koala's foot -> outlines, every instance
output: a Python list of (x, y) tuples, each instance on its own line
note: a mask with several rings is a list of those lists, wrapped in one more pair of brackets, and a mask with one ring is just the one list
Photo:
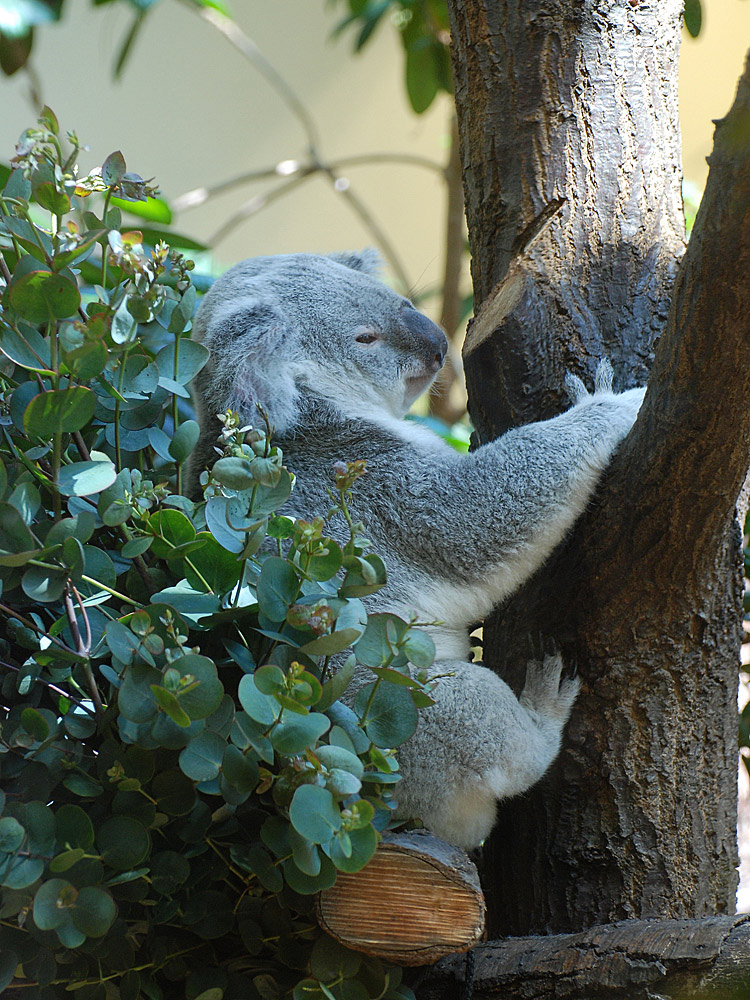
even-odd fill
[(528, 663), (525, 686), (519, 700), (523, 707), (535, 713), (542, 719), (552, 720), (562, 727), (569, 717), (572, 706), (580, 690), (580, 681), (576, 678), (562, 678), (563, 662), (559, 654), (547, 655), (542, 662), (532, 661)]
[(562, 678), (563, 661), (557, 655), (529, 664), (526, 685), (519, 700), (499, 677), (481, 665), (449, 661), (440, 662), (441, 678), (432, 694), (435, 704), (424, 710), (416, 734), (398, 749), (403, 778), (397, 788), (398, 817), (419, 817), (435, 834), (466, 849), (477, 845), (488, 835), (494, 823), (497, 801), (525, 792), (541, 778), (558, 753), (563, 729), (580, 686), (576, 679)]

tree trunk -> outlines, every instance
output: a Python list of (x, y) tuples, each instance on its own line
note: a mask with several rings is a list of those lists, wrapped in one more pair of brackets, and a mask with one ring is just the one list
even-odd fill
[(750, 80), (746, 71), (734, 109), (718, 127), (708, 186), (687, 255), (674, 282), (683, 249), (676, 83), (682, 0), (505, 0), (450, 0), (457, 102), (476, 301), (481, 304), (465, 348), (470, 410), (481, 441), (496, 436), (511, 425), (551, 415), (564, 406), (561, 390), (565, 369), (590, 375), (600, 355), (611, 357), (621, 388), (652, 379), (638, 423), (614, 460), (594, 504), (552, 560), (485, 628), (485, 658), (519, 689), (529, 654), (551, 639), (579, 671), (583, 685), (560, 759), (546, 780), (524, 799), (506, 804), (484, 857), (491, 935), (572, 931), (625, 918), (686, 918), (733, 912), (736, 883), (736, 696), (742, 586), (734, 505), (750, 460), (750, 369), (746, 357), (750, 309)]

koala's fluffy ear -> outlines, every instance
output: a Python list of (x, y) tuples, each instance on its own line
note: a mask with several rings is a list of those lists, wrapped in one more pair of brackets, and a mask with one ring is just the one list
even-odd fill
[(378, 251), (374, 248), (365, 248), (364, 250), (356, 252), (335, 252), (327, 255), (333, 260), (347, 267), (375, 277), (379, 276), (382, 266), (382, 260)]
[(276, 431), (282, 433), (294, 424), (297, 412), (297, 390), (294, 380), (294, 361), (297, 356), (297, 331), (277, 302), (260, 294), (249, 294), (220, 303), (207, 319), (202, 330), (197, 331), (201, 340), (211, 352), (211, 359), (199, 377), (204, 402), (215, 414), (230, 408), (237, 411), (246, 422), (259, 425), (258, 405), (267, 412)]

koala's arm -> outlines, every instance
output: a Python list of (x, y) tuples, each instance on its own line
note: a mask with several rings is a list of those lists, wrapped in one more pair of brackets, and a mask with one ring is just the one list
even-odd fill
[(453, 617), (468, 623), (478, 620), (537, 570), (583, 512), (612, 454), (634, 422), (645, 390), (635, 389), (616, 396), (608, 389), (607, 369), (598, 374), (598, 392), (589, 396), (578, 381), (572, 388), (579, 398), (574, 407), (557, 417), (511, 430), (498, 439), (465, 456), (441, 450), (439, 455), (422, 457), (415, 453), (411, 469), (406, 462), (399, 484), (393, 488), (393, 503), (399, 507), (398, 538), (390, 537), (400, 550), (400, 556), (424, 575), (422, 610), (445, 619), (445, 607), (454, 607)]

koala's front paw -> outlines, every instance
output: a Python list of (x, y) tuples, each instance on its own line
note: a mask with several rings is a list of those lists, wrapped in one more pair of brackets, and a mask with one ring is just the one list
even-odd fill
[(646, 391), (645, 387), (637, 387), (618, 394), (613, 393), (613, 367), (607, 358), (603, 358), (598, 363), (594, 378), (594, 394), (590, 393), (581, 379), (570, 372), (566, 373), (565, 388), (572, 402), (576, 405), (589, 402), (602, 397), (607, 397), (617, 405), (618, 410), (629, 418), (628, 427), (635, 421)]
[[(614, 372), (611, 364), (607, 358), (602, 358), (597, 365), (594, 378), (594, 395), (612, 395), (612, 389)], [(577, 404), (592, 397), (582, 380), (568, 371), (565, 378), (565, 388), (572, 402)]]

